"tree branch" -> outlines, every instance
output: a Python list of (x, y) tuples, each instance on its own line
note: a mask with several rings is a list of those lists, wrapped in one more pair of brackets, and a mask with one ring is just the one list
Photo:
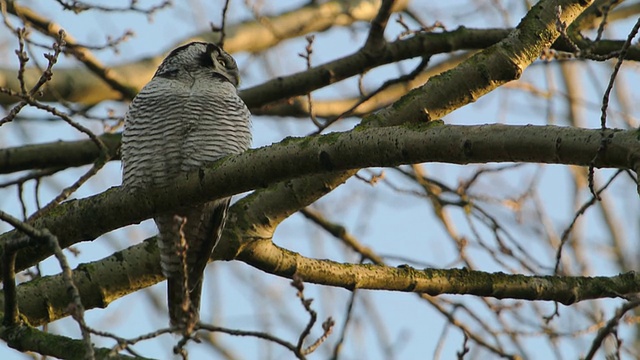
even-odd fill
[[(404, 266), (400, 267), (366, 264), (345, 264), (323, 259), (312, 259), (276, 246), (269, 239), (259, 240), (246, 240), (247, 245), (238, 255), (237, 259), (271, 274), (291, 279), (295, 273), (306, 282), (349, 289), (365, 289), (420, 293), (433, 296), (445, 294), (467, 294), (505, 299), (541, 300), (556, 301), (568, 305), (581, 301), (600, 298), (618, 298), (626, 294), (640, 292), (640, 275), (632, 272), (611, 277), (529, 276), (517, 274), (489, 273), (464, 269), (416, 269)], [(164, 280), (159, 264), (159, 255), (155, 237), (147, 239), (142, 243), (115, 253), (107, 258), (83, 265), (74, 270), (74, 277), (86, 308), (106, 307), (109, 303), (121, 297)], [(18, 286), (17, 290), (21, 314), (26, 317), (32, 326), (38, 326), (66, 316), (66, 302), (55, 299), (66, 299), (65, 287), (61, 286), (61, 275), (44, 277)], [(121, 266), (110, 266), (118, 262)], [(0, 297), (0, 304), (5, 300)]]
[[(32, 225), (36, 228), (47, 228), (60, 239), (62, 248), (80, 241), (91, 240), (108, 231), (141, 221), (163, 211), (265, 187), (276, 182), (314, 174), (321, 174), (377, 166), (394, 166), (407, 163), (440, 162), (460, 164), (490, 162), (526, 162), (588, 165), (600, 147), (601, 131), (566, 127), (488, 125), (472, 126), (422, 124), (383, 128), (362, 129), (308, 138), (288, 139), (276, 145), (249, 151), (237, 156), (228, 157), (207, 168), (177, 178), (171, 192), (152, 190), (131, 194), (120, 188), (113, 188), (95, 196), (63, 203), (51, 214), (36, 220)], [(609, 142), (606, 152), (599, 157), (595, 166), (632, 169), (640, 165), (640, 151), (635, 131), (607, 130), (605, 134)], [(15, 269), (23, 270), (51, 254), (40, 246), (19, 251)], [(15, 232), (9, 232), (0, 236), (0, 242), (6, 241)], [(333, 184), (324, 181), (321, 188), (331, 191)]]
[[(332, 100), (324, 100), (314, 99), (314, 114), (320, 118), (335, 118), (348, 112), (346, 116), (364, 116), (390, 105), (402, 97), (413, 88), (423, 85), (432, 77), (457, 66), (460, 62), (469, 58), (473, 53), (466, 53), (462, 55), (455, 56), (428, 68), (420, 73), (416, 77), (409, 80), (396, 83), (385, 88), (364, 101), (362, 96), (351, 98), (343, 98)], [(309, 118), (309, 104), (306, 97), (300, 96), (278, 102), (270, 103), (262, 107), (252, 109), (252, 115), (262, 115)], [(369, 97), (370, 92), (366, 92)]]
[(608, 277), (527, 276), (518, 274), (490, 273), (465, 269), (415, 269), (407, 266), (393, 267), (369, 264), (344, 264), (324, 259), (320, 260), (307, 258), (299, 254), (278, 247), (269, 240), (252, 241), (239, 256), (238, 259), (266, 272), (290, 279), (295, 274), (307, 282), (344, 288), (350, 290), (359, 289), (384, 290), (421, 293), (433, 296), (445, 294), (465, 294), (502, 299), (540, 300), (557, 301), (567, 306), (581, 301), (599, 298), (616, 298), (640, 291), (640, 275), (634, 272)]
[[(9, 328), (4, 327), (0, 329), (0, 338), (6, 341), (10, 347), (22, 352), (32, 351), (45, 356), (51, 356), (62, 359), (85, 359), (86, 347), (84, 342), (80, 340), (75, 340), (67, 337), (44, 332), (38, 330), (30, 326), (18, 326)], [(94, 348), (96, 358), (103, 359), (136, 359), (143, 360), (148, 358), (136, 356), (128, 356), (114, 352), (110, 349), (102, 348)]]
[[(89, 164), (94, 162), (101, 156), (102, 152), (93, 140), (89, 139), (88, 140), (70, 141), (60, 141), (42, 144), (30, 145), (26, 145), (12, 148), (0, 149), (0, 174), (4, 174), (19, 171), (34, 169), (65, 168), (79, 166)], [(118, 150), (120, 146), (120, 142), (121, 134), (109, 134), (107, 133), (97, 137), (106, 147), (108, 151), (107, 155), (112, 159), (119, 159)]]

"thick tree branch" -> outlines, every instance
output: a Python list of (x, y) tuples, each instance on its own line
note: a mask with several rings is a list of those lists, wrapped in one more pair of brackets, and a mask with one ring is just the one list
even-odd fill
[[(0, 338), (6, 341), (9, 346), (21, 352), (32, 351), (45, 356), (51, 356), (62, 359), (82, 359), (86, 358), (86, 351), (84, 342), (66, 337), (41, 331), (29, 326), (18, 326), (9, 328), (0, 328)], [(106, 348), (94, 348), (96, 358), (101, 359), (134, 359), (143, 360), (148, 358), (123, 355)]]
[[(79, 241), (91, 240), (108, 231), (149, 218), (155, 214), (172, 209), (268, 186), (277, 182), (302, 176), (378, 166), (393, 166), (410, 163), (431, 162), (443, 162), (460, 164), (492, 162), (526, 162), (588, 165), (600, 147), (601, 135), (600, 130), (593, 130), (547, 126), (513, 126), (499, 125), (465, 126), (434, 125), (429, 123), (422, 125), (412, 125), (384, 128), (362, 129), (308, 138), (287, 139), (281, 143), (224, 159), (207, 168), (177, 179), (171, 191), (152, 190), (128, 195), (122, 188), (114, 188), (94, 196), (61, 204), (58, 209), (31, 224), (37, 228), (47, 228), (60, 239), (63, 248)], [(640, 163), (640, 148), (635, 131), (608, 130), (604, 133), (609, 142), (607, 149), (598, 159), (596, 166), (635, 169)], [(16, 268), (20, 270), (33, 265), (50, 254), (42, 248), (30, 248), (19, 252)], [(328, 191), (335, 185), (324, 181), (321, 186)], [(9, 232), (0, 236), (0, 242), (8, 239), (14, 232)]]
[(378, 13), (375, 18), (371, 21), (369, 33), (364, 47), (372, 54), (377, 53), (378, 49), (383, 48), (386, 42), (384, 38), (384, 34), (395, 0), (382, 0)]
[(238, 259), (271, 274), (289, 278), (296, 274), (307, 282), (346, 288), (350, 290), (359, 289), (386, 290), (421, 293), (434, 296), (445, 294), (466, 294), (506, 299), (540, 300), (557, 301), (565, 305), (596, 298), (615, 298), (640, 291), (640, 275), (632, 272), (611, 277), (568, 277), (512, 275), (501, 273), (489, 273), (464, 269), (415, 269), (407, 266), (393, 267), (369, 264), (344, 264), (326, 260), (311, 259), (285, 249), (278, 247), (269, 240), (252, 241), (239, 256)]
[[(560, 34), (556, 26), (558, 21), (569, 24), (583, 11), (590, 2), (575, 0), (571, 1), (541, 1), (530, 10), (515, 30), (499, 42), (476, 54), (453, 69), (431, 79), (423, 86), (413, 90), (402, 99), (379, 113), (380, 119), (372, 118), (373, 124), (379, 126), (383, 124), (388, 127), (391, 113), (396, 121), (425, 117), (429, 119), (439, 119), (453, 110), (475, 101), (485, 94), (506, 83), (520, 78), (524, 69), (537, 59), (544, 49), (550, 47)], [(557, 8), (562, 10), (558, 17)]]
[[(271, 274), (291, 279), (295, 273), (307, 282), (344, 288), (349, 290), (360, 289), (383, 290), (418, 293), (435, 296), (445, 294), (467, 294), (505, 299), (540, 300), (557, 301), (566, 305), (586, 300), (601, 298), (616, 298), (627, 294), (640, 292), (640, 276), (634, 272), (608, 277), (527, 276), (518, 274), (490, 273), (460, 269), (419, 269), (367, 264), (344, 264), (328, 260), (312, 259), (276, 246), (268, 239), (258, 240), (253, 239), (245, 241), (247, 245), (239, 255), (237, 259)], [(159, 255), (155, 238), (149, 238), (142, 243), (116, 253), (102, 260), (83, 265), (74, 271), (74, 280), (86, 283), (78, 285), (86, 308), (103, 308), (116, 299), (163, 280), (159, 263)], [(66, 303), (52, 299), (65, 299), (66, 294), (60, 274), (19, 285), (17, 289), (21, 314), (26, 317), (32, 326), (38, 326), (66, 316)], [(114, 276), (119, 281), (105, 281)], [(0, 305), (4, 299), (0, 296)]]
[[(112, 302), (121, 297), (164, 280), (161, 270), (156, 238), (150, 238), (141, 243), (127, 249), (115, 253), (98, 261), (78, 266), (73, 272), (73, 281), (79, 292), (85, 309), (100, 308), (105, 308)], [(67, 292), (68, 287), (61, 274), (53, 276), (48, 276), (24, 283), (18, 286), (17, 301), (22, 315), (26, 317), (30, 325), (35, 326), (45, 324), (69, 315), (69, 298)], [(4, 304), (4, 294), (0, 303)]]
[[(101, 151), (93, 140), (70, 141), (61, 141), (49, 143), (8, 148), (0, 150), (0, 174), (4, 174), (19, 171), (34, 169), (64, 168), (84, 165), (92, 163), (98, 159), (101, 155)], [(104, 134), (98, 137), (106, 147), (108, 151), (108, 155), (110, 159), (119, 159), (118, 150), (120, 146), (120, 134)]]
[[(332, 100), (322, 100), (314, 99), (313, 106), (315, 116), (321, 118), (330, 118), (339, 116), (356, 106), (347, 116), (364, 116), (390, 105), (399, 99), (412, 89), (425, 84), (430, 78), (443, 72), (452, 69), (464, 60), (468, 59), (473, 53), (466, 53), (459, 56), (453, 56), (447, 60), (429, 67), (414, 78), (406, 81), (396, 83), (387, 87), (364, 102), (362, 97), (347, 98), (343, 98)], [(309, 118), (309, 104), (306, 96), (299, 96), (274, 103), (270, 103), (262, 107), (252, 109), (252, 115), (265, 115)]]

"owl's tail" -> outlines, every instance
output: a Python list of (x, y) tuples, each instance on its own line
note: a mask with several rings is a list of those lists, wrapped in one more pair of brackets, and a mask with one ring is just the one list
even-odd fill
[(221, 236), (225, 221), (230, 199), (226, 197), (183, 212), (187, 215), (164, 215), (154, 218), (159, 229), (159, 244), (162, 270), (168, 281), (168, 290), (167, 294), (170, 324), (184, 334), (192, 333), (199, 319), (199, 314), (204, 270), (214, 248)]

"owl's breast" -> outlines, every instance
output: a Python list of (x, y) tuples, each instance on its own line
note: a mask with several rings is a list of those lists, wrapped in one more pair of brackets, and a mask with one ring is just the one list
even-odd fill
[(196, 170), (213, 162), (227, 155), (241, 153), (249, 147), (251, 142), (250, 125), (250, 113), (236, 92), (235, 86), (227, 82), (218, 83), (195, 81), (190, 83), (166, 81), (155, 83), (152, 80), (134, 100), (126, 117), (123, 137), (122, 156), (124, 165), (123, 184), (137, 187), (146, 186), (165, 186), (182, 173)]

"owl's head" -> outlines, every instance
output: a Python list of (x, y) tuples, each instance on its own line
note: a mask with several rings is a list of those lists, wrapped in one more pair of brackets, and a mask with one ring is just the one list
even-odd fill
[(237, 87), (239, 83), (239, 74), (236, 62), (230, 55), (217, 45), (211, 43), (197, 42), (192, 42), (179, 47), (170, 52), (163, 61), (153, 77), (159, 77), (174, 78), (185, 72), (197, 76), (209, 75), (217, 77), (230, 82)]

